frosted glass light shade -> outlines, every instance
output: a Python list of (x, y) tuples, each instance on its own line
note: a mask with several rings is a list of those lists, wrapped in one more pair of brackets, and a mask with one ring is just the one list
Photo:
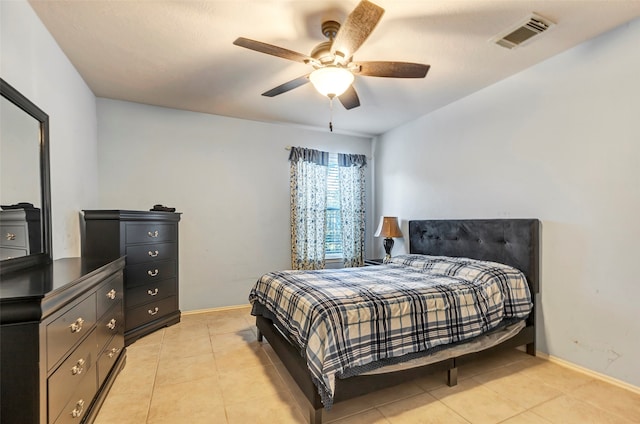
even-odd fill
[(339, 96), (344, 93), (353, 82), (354, 80), (354, 75), (347, 69), (334, 66), (328, 66), (314, 70), (309, 76), (309, 78), (316, 90), (323, 95), (330, 97)]

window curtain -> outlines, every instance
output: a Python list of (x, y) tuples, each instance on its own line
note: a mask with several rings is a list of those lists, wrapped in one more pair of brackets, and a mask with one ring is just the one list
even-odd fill
[(297, 147), (292, 147), (289, 158), (290, 164), (290, 175), (291, 217), (292, 268), (309, 270), (325, 268), (325, 242), (326, 230), (325, 221), (327, 189), (326, 185), (329, 157), (329, 153), (316, 150)]
[(364, 266), (365, 236), (365, 176), (364, 169), (366, 165), (366, 155), (338, 154), (338, 159), (340, 186), (340, 206), (342, 227), (342, 245), (344, 261), (344, 267), (353, 267)]

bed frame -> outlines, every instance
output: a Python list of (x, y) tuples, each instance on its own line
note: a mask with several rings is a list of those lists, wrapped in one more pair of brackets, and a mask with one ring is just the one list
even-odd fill
[[(356, 376), (343, 379), (336, 378), (334, 404), (346, 400), (440, 371), (447, 370), (447, 385), (452, 386), (457, 384), (458, 365), (472, 360), (483, 352), (501, 350), (526, 345), (526, 352), (531, 355), (535, 355), (535, 300), (539, 287), (539, 236), (540, 222), (536, 219), (488, 219), (486, 220), (425, 220), (409, 221), (409, 239), (410, 253), (462, 257), (499, 262), (513, 266), (521, 270), (525, 275), (531, 290), (534, 308), (527, 320), (526, 325), (518, 334), (500, 344), (482, 352), (468, 354), (405, 370), (381, 374)], [(301, 349), (283, 335), (272, 321), (262, 316), (257, 316), (258, 340), (262, 342), (262, 336), (266, 338), (309, 402), (310, 424), (321, 424), (323, 406), (317, 388), (313, 383), (304, 358), (300, 354)]]

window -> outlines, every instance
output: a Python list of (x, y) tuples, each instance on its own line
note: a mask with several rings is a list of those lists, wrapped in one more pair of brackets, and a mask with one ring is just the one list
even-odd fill
[(340, 186), (337, 153), (329, 153), (329, 165), (327, 173), (327, 191), (326, 216), (325, 258), (332, 259), (342, 258), (343, 254), (342, 241), (341, 217), (340, 208)]
[(297, 269), (321, 269), (325, 267), (325, 260), (340, 261), (344, 267), (362, 266), (364, 262), (365, 172), (366, 156), (358, 154), (333, 154), (312, 149), (292, 147), (290, 156), (291, 224), (292, 268)]

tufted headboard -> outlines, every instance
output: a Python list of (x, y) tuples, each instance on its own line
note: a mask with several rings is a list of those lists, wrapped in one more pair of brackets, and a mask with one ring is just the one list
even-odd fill
[(522, 271), (526, 276), (532, 292), (537, 294), (539, 290), (539, 236), (540, 222), (536, 219), (479, 219), (477, 220), (415, 220), (409, 221), (409, 233), (410, 253), (418, 254), (463, 257), (498, 262), (512, 266)]

